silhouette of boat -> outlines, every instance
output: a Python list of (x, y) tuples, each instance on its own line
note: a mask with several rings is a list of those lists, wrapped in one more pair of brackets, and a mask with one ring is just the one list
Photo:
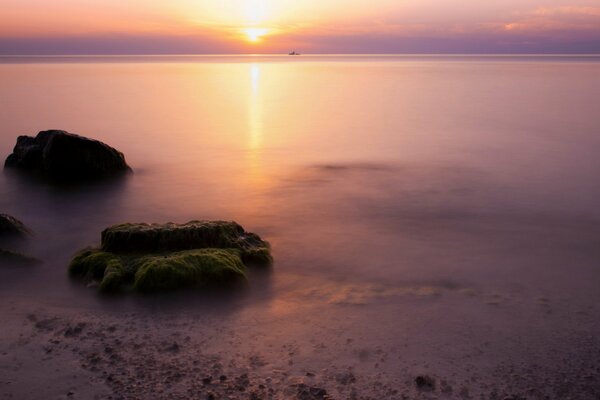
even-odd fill
[(301, 54), (294, 51), (292, 51), (288, 53), (288, 55), (295, 56), (299, 55)]

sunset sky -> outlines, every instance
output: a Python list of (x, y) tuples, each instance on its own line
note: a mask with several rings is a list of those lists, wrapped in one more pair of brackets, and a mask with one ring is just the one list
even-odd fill
[(149, 54), (280, 53), (294, 50), (309, 53), (600, 53), (600, 0), (334, 0), (44, 0), (3, 0), (0, 15), (0, 54)]

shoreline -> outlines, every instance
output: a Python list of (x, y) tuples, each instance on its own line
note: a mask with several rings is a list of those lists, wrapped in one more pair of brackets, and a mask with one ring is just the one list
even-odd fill
[[(41, 398), (183, 399), (187, 398), (228, 399), (487, 399), (589, 398), (600, 394), (598, 357), (600, 341), (594, 337), (593, 311), (574, 313), (550, 303), (536, 305), (533, 310), (540, 320), (504, 333), (488, 328), (487, 323), (499, 325), (498, 314), (513, 313), (516, 303), (482, 304), (492, 315), (479, 326), (462, 326), (458, 321), (444, 320), (440, 305), (453, 308), (472, 302), (472, 297), (446, 295), (407, 298), (402, 309), (418, 311), (420, 316), (400, 330), (376, 318), (370, 322), (376, 331), (354, 323), (382, 307), (395, 308), (394, 304), (330, 304), (343, 316), (316, 318), (314, 312), (329, 312), (315, 304), (308, 310), (280, 315), (264, 315), (265, 305), (254, 305), (224, 313), (217, 309), (207, 313), (200, 309), (196, 313), (174, 309), (118, 313), (118, 308), (109, 311), (33, 305), (13, 300), (2, 305), (0, 311), (7, 321), (0, 337), (1, 398)], [(570, 314), (576, 315), (571, 329), (541, 339), (536, 335), (545, 330), (544, 319), (566, 318)], [(434, 389), (416, 387), (415, 378), (425, 375), (435, 380)], [(435, 318), (438, 332), (428, 330)]]

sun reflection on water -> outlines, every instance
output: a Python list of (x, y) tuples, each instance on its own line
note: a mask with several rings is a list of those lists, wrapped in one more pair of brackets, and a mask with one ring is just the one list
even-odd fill
[(261, 90), (261, 65), (257, 63), (253, 63), (248, 66), (250, 81), (250, 89), (248, 92), (248, 128), (246, 151), (246, 168), (244, 174), (245, 177), (244, 182), (247, 188), (245, 193), (249, 195), (246, 204), (247, 212), (252, 215), (257, 213), (264, 205), (260, 195), (269, 184), (269, 180), (265, 173), (263, 156), (264, 122), (264, 103), (263, 94)]
[(249, 98), (249, 150), (252, 151), (258, 150), (261, 146), (262, 138), (262, 100), (260, 90), (260, 65), (255, 63), (250, 65), (250, 76), (251, 90)]

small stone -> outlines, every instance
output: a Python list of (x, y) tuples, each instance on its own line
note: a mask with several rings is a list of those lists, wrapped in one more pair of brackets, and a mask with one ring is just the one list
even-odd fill
[(351, 383), (354, 383), (356, 380), (355, 376), (350, 372), (343, 372), (336, 375), (335, 378), (337, 382), (343, 385), (347, 385)]
[(417, 389), (427, 391), (431, 391), (435, 389), (435, 380), (432, 378), (426, 375), (420, 375), (415, 378), (415, 382)]
[(173, 342), (173, 344), (172, 344), (166, 348), (165, 347), (165, 351), (174, 353), (179, 352), (180, 348), (180, 347), (177, 342)]
[(315, 397), (319, 398), (323, 398), (327, 395), (327, 391), (325, 389), (316, 387), (311, 387), (310, 390), (310, 394)]
[(65, 330), (64, 335), (66, 337), (73, 337), (78, 336), (82, 332), (85, 325), (84, 323), (79, 323), (74, 326), (70, 326)]

